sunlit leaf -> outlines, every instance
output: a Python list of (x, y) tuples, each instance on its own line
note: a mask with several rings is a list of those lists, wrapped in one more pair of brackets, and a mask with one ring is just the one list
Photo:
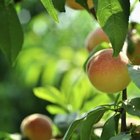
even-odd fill
[(61, 107), (60, 107), (57, 105), (47, 105), (46, 109), (47, 109), (48, 112), (54, 115), (57, 114), (63, 114), (67, 113), (66, 110), (65, 110)]
[(23, 33), (22, 28), (19, 21), (17, 14), (12, 3), (5, 3), (7, 4), (1, 3), (0, 6), (0, 29), (1, 27), (0, 36), (0, 47), (5, 54), (8, 58), (11, 64), (12, 63), (14, 62), (22, 47), (23, 39)]
[(46, 100), (52, 103), (60, 105), (64, 107), (65, 107), (66, 103), (65, 105), (65, 100), (62, 93), (54, 87), (52, 86), (45, 86), (47, 87), (42, 87), (34, 88), (34, 91), (33, 89), (35, 96), (38, 96), (36, 97), (40, 98), (44, 100)]
[(96, 15), (97, 13), (97, 19), (99, 23), (108, 36), (111, 42), (112, 46), (114, 50), (114, 54), (112, 55), (116, 56), (118, 55), (122, 48), (126, 37), (126, 35), (128, 31), (128, 25), (130, 9), (130, 5), (129, 0), (97, 0), (93, 0), (95, 5)]
[(140, 87), (140, 66), (136, 65), (132, 66), (134, 65), (128, 65), (128, 68), (129, 74), (132, 80), (139, 89)]
[(103, 130), (101, 136), (101, 140), (109, 140), (109, 139), (117, 134), (118, 127), (119, 117), (120, 119), (120, 114), (116, 114), (114, 115), (106, 121), (103, 127)]
[(104, 114), (107, 110), (105, 107), (98, 107), (100, 108), (96, 108), (88, 113), (87, 114), (85, 118), (82, 122), (80, 129), (80, 136), (81, 140), (86, 140), (86, 139), (90, 140), (91, 139), (92, 129), (93, 125), (97, 123), (102, 118)]
[(123, 106), (127, 112), (128, 113), (132, 115), (134, 115), (140, 117), (140, 104), (139, 106), (140, 102), (140, 98), (132, 98), (134, 99), (124, 101)]
[(41, 0), (42, 3), (47, 10), (48, 12), (57, 23), (59, 21), (58, 18), (57, 12), (55, 8), (54, 7), (52, 0)]
[(9, 136), (11, 135), (5, 132), (0, 132), (0, 140), (14, 140)]
[(89, 83), (89, 80), (88, 80), (86, 75), (84, 75), (86, 74), (80, 71), (82, 70), (76, 69), (70, 71), (65, 74), (65, 76), (62, 81), (61, 87), (61, 91), (63, 92), (68, 103), (72, 106), (72, 110), (75, 111), (81, 110), (81, 109), (88, 98), (91, 94), (91, 89), (92, 89)]

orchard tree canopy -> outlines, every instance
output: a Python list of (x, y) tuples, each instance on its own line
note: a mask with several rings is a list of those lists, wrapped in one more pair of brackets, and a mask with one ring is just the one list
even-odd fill
[[(26, 132), (26, 126), (23, 125), (19, 128), (22, 121), (20, 119), (31, 113), (42, 111), (40, 107), (45, 110), (45, 114), (49, 115), (52, 120), (49, 121), (50, 133), (49, 138), (68, 140), (133, 140), (140, 139), (140, 123), (138, 123), (140, 115), (140, 25), (137, 21), (138, 16), (134, 16), (136, 20), (131, 20), (134, 11), (140, 3), (139, 0), (27, 0), (0, 0), (0, 25), (1, 29), (0, 36), (0, 64), (2, 65), (0, 71), (0, 101), (2, 101), (1, 114), (11, 114), (5, 120), (9, 118), (11, 125), (14, 117), (14, 122), (18, 122), (18, 129), (21, 129), (20, 136), (24, 138), (34, 138), (38, 137), (38, 140), (47, 140), (46, 135), (46, 131), (43, 135), (43, 128), (38, 134), (39, 129), (34, 135), (34, 129), (31, 122), (31, 127), (29, 127), (31, 134), (24, 134), (24, 129)], [(11, 99), (15, 107), (12, 111), (9, 100), (5, 99), (5, 95)], [(0, 134), (0, 137), (9, 138), (8, 133)], [(129, 118), (137, 120), (128, 122)], [(8, 61), (4, 62), (3, 54)], [(30, 126), (30, 118), (26, 123)], [(36, 127), (41, 128), (39, 122)], [(0, 123), (4, 123), (0, 118)], [(10, 130), (15, 129), (11, 126)], [(8, 107), (8, 111), (4, 108)], [(41, 104), (37, 101), (42, 101)], [(19, 112), (17, 113), (17, 107)]]

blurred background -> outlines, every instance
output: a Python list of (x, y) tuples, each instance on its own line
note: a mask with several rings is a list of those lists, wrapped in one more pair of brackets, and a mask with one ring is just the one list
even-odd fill
[[(84, 45), (85, 39), (90, 31), (95, 29), (98, 25), (92, 16), (84, 10), (80, 11), (76, 11), (66, 7), (66, 12), (59, 13), (59, 23), (56, 23), (47, 13), (39, 0), (28, 0), (16, 4), (16, 8), (24, 33), (24, 42), (22, 50), (19, 55), (13, 68), (9, 65), (4, 55), (0, 52), (0, 115), (0, 131), (5, 131), (9, 133), (20, 133), (20, 124), (24, 117), (33, 113), (40, 113), (48, 115), (54, 121), (61, 131), (69, 125), (67, 120), (68, 120), (67, 115), (70, 114), (70, 123), (76, 115), (74, 114), (80, 114), (88, 111), (98, 105), (113, 102), (116, 95), (108, 95), (100, 92), (93, 88), (90, 83), (84, 70), (83, 66), (89, 54), (88, 53)], [(132, 83), (128, 86), (128, 94), (130, 98), (140, 94), (140, 90)], [(39, 93), (37, 87), (41, 87)], [(53, 93), (52, 97), (48, 96)]]

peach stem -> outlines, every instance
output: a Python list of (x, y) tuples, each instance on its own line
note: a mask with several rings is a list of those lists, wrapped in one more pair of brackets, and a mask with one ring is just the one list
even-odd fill
[[(121, 113), (122, 113), (121, 116), (121, 132), (126, 132), (127, 128), (126, 121), (126, 112), (123, 107)], [(124, 89), (122, 92), (122, 101), (128, 100), (127, 99), (127, 89)]]

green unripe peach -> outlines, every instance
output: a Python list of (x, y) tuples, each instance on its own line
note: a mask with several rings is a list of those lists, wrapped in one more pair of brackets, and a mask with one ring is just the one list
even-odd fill
[(120, 91), (126, 88), (128, 85), (130, 81), (130, 78), (128, 72), (127, 65), (129, 62), (129, 61), (126, 55), (122, 52), (119, 53), (118, 57), (113, 57), (113, 49), (104, 49), (95, 53), (88, 62), (87, 67), (87, 73), (90, 80), (94, 87), (99, 90), (108, 93), (115, 93)]
[(24, 136), (30, 139), (31, 140), (50, 140), (52, 137), (52, 123), (50, 119), (50, 118), (47, 117), (47, 116), (40, 114), (32, 114), (23, 119), (23, 120), (21, 124), (21, 131), (23, 135)]

